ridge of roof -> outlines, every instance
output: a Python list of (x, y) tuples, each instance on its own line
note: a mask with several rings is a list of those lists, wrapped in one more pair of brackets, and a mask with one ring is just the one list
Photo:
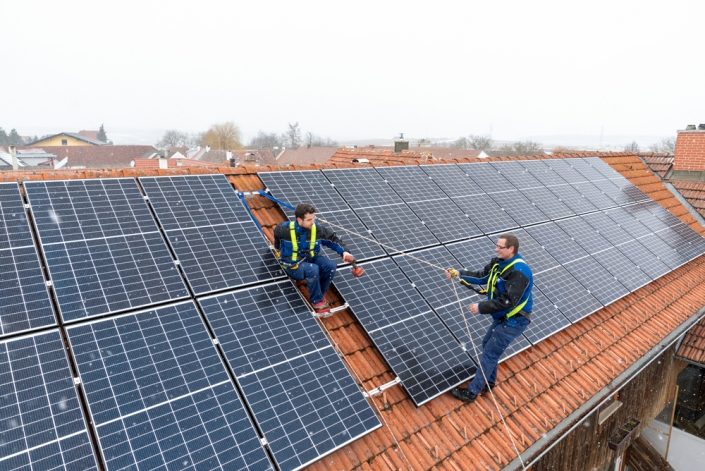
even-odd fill
[[(45, 140), (54, 138), (58, 136), (65, 135), (71, 137), (75, 139), (99, 146), (103, 146), (108, 145), (107, 143), (78, 133), (65, 132), (61, 132), (55, 134), (46, 136), (39, 138), (36, 142), (41, 142)], [(34, 143), (30, 143), (30, 145), (34, 145)]]

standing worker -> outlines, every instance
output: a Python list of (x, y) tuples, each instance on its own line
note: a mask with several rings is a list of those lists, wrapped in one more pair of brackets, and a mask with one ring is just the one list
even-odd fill
[(324, 313), (330, 311), (329, 304), (325, 301), (324, 296), (335, 274), (337, 263), (319, 254), (322, 244), (342, 256), (343, 260), (351, 263), (355, 261), (354, 257), (346, 250), (342, 240), (332, 229), (315, 223), (315, 215), (316, 209), (313, 205), (306, 203), (296, 205), (295, 212), (296, 221), (282, 223), (274, 229), (274, 246), (279, 253), (279, 260), (286, 273), (295, 280), (306, 280), (311, 303), (316, 313)]
[(449, 279), (458, 276), (465, 282), (478, 285), (483, 284), (487, 286), (487, 300), (470, 305), (469, 309), (472, 314), (490, 314), (494, 319), (482, 342), (481, 366), (467, 388), (456, 387), (451, 390), (451, 394), (456, 398), (465, 402), (474, 402), (481, 391), (493, 388), (495, 384), (499, 358), (512, 341), (524, 332), (530, 322), (530, 314), (532, 310), (532, 296), (533, 278), (531, 270), (518, 252), (519, 248), (518, 238), (512, 234), (503, 234), (499, 238), (495, 248), (496, 255), (483, 270), (475, 272), (466, 270), (447, 269), (446, 275)]

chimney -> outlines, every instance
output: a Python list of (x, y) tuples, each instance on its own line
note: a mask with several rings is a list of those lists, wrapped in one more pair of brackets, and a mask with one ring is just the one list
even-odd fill
[(701, 172), (705, 171), (705, 123), (698, 126), (692, 125), (687, 125), (685, 130), (679, 130), (678, 132), (674, 157), (673, 171), (688, 171)]
[(403, 133), (400, 133), (400, 137), (394, 140), (394, 153), (397, 154), (401, 153), (404, 150), (408, 150), (409, 148), (409, 141), (404, 139), (403, 137)]

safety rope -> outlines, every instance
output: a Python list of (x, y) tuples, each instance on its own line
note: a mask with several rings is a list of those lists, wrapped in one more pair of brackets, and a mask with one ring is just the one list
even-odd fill
[[(388, 248), (403, 255), (411, 258), (443, 271), (445, 273), (448, 267), (441, 267), (432, 263), (407, 253), (400, 252), (396, 248), (388, 246), (376, 240), (364, 236), (346, 228), (332, 223), (321, 218), (316, 218), (322, 222), (379, 245), (383, 247)], [(512, 446), (521, 464), (523, 470), (527, 469), (524, 463), (515, 441), (514, 437), (506, 422), (504, 415), (501, 410), (498, 402), (491, 388), (487, 386), (494, 405), (498, 412), (504, 428), (510, 438)], [(476, 358), (480, 358), (477, 348), (472, 339), (471, 329), (469, 325), (462, 305), (462, 301), (457, 290), (456, 284), (450, 279), (458, 304), (462, 316), (465, 324), (469, 340)], [(487, 384), (487, 376), (484, 371), (480, 361), (479, 369)]]

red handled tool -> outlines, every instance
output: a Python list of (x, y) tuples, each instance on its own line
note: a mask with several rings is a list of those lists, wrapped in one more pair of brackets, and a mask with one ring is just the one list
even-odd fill
[(365, 273), (364, 269), (361, 267), (357, 266), (355, 262), (353, 260), (352, 264), (352, 268), (351, 272), (353, 276), (358, 277), (362, 277)]

